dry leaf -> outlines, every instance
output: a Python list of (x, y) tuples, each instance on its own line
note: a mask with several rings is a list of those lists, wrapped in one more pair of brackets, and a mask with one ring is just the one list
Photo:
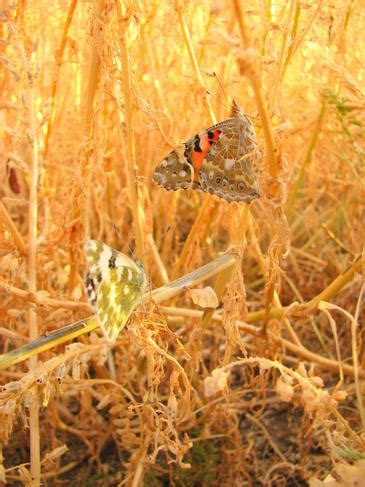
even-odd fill
[(292, 399), (294, 392), (294, 390), (291, 384), (286, 381), (286, 376), (280, 376), (277, 381), (275, 389), (278, 394), (283, 401), (288, 402)]
[(46, 453), (41, 463), (50, 461), (51, 462), (58, 458), (68, 451), (68, 448), (66, 444), (56, 448), (50, 452)]
[(111, 402), (112, 398), (111, 394), (106, 394), (106, 395), (102, 397), (102, 398), (96, 406), (98, 410), (101, 410), (108, 406)]
[(218, 368), (212, 371), (212, 375), (208, 377), (204, 380), (204, 393), (207, 398), (221, 391), (227, 387), (227, 380), (228, 374), (221, 369)]
[(203, 308), (217, 308), (219, 304), (218, 298), (215, 292), (212, 287), (209, 286), (201, 289), (190, 289), (190, 295), (193, 302)]
[(309, 483), (310, 487), (359, 487), (365, 485), (364, 481), (365, 477), (365, 460), (361, 460), (352, 465), (343, 463), (339, 463), (335, 466), (335, 470), (340, 479), (336, 481), (330, 474), (322, 481), (317, 478), (312, 478)]

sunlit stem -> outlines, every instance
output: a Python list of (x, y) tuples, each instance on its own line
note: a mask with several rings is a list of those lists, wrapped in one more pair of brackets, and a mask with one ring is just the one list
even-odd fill
[(55, 113), (58, 87), (60, 74), (60, 70), (62, 62), (63, 55), (65, 48), (68, 34), (77, 2), (77, 0), (71, 0), (66, 18), (59, 48), (58, 48), (56, 56), (56, 73), (53, 80), (51, 91), (51, 105), (49, 117), (46, 131), (44, 147), (44, 159), (47, 159), (48, 154), (49, 142), (50, 141)]
[[(132, 83), (130, 65), (130, 60), (127, 31), (129, 25), (121, 25), (122, 32), (120, 38), (121, 60), (123, 72), (122, 77), (125, 106), (125, 120), (127, 139), (126, 143), (127, 147), (127, 172), (131, 207), (133, 216), (136, 244), (136, 257), (143, 260), (145, 255), (144, 246), (143, 225), (144, 215), (142, 205), (139, 196), (137, 177), (137, 170), (135, 148), (134, 113)], [(119, 0), (116, 4), (119, 19), (123, 19), (123, 9), (122, 4)]]
[[(23, 361), (42, 352), (86, 333), (88, 333), (98, 328), (99, 324), (95, 316), (90, 317), (57, 330), (42, 337), (24, 346), (7, 353), (0, 356), (0, 369), (6, 368), (10, 366)], [(236, 264), (236, 257), (229, 253), (221, 256), (202, 267), (170, 283), (152, 291), (145, 293), (135, 305), (152, 300), (157, 304), (163, 302), (179, 294), (184, 291), (186, 287), (195, 286), (202, 282)]]
[[(265, 138), (269, 172), (272, 177), (276, 177), (279, 172), (279, 167), (276, 160), (274, 148), (274, 142), (271, 124), (269, 118), (266, 106), (263, 97), (261, 89), (261, 82), (259, 77), (255, 74), (249, 77), (254, 94), (262, 125)], [(243, 44), (246, 50), (250, 47), (249, 37), (246, 31), (242, 7), (240, 0), (233, 0), (233, 2), (239, 26), (241, 36)]]
[(327, 102), (324, 97), (322, 104), (319, 116), (313, 132), (309, 146), (306, 154), (301, 165), (298, 176), (293, 184), (289, 197), (288, 196), (287, 210), (289, 213), (292, 209), (293, 205), (296, 200), (299, 191), (302, 185), (305, 178), (307, 168), (311, 162), (312, 158), (321, 129), (323, 120), (325, 115), (327, 106)]

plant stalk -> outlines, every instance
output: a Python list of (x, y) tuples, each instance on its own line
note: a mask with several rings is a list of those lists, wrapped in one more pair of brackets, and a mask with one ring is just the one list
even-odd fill
[[(134, 116), (133, 96), (130, 64), (130, 60), (127, 31), (129, 26), (121, 26), (122, 32), (120, 40), (121, 54), (121, 60), (123, 71), (122, 79), (125, 105), (125, 119), (127, 139), (127, 170), (131, 209), (132, 209), (136, 243), (136, 257), (141, 260), (145, 261), (144, 241), (143, 226), (144, 214), (139, 194), (137, 178), (137, 169), (135, 147)], [(118, 18), (123, 19), (122, 6), (119, 0), (117, 4)]]

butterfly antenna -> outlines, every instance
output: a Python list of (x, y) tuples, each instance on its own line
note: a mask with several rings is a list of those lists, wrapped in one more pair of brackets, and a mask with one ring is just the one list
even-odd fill
[(226, 100), (228, 105), (223, 105), (227, 108), (232, 108), (232, 104), (229, 100), (224, 89), (223, 85), (215, 71), (212, 72), (213, 75), (216, 79), (224, 96)]
[(231, 107), (231, 105), (228, 101), (228, 104), (227, 104), (223, 102), (219, 99), (218, 98), (217, 93), (207, 90), (207, 92), (205, 92), (213, 98), (214, 96), (215, 98), (220, 105), (226, 107), (224, 108), (230, 109)]
[(231, 112), (231, 116), (233, 117), (242, 115), (243, 113), (242, 109), (235, 99), (234, 99), (230, 102), (225, 92), (223, 85), (220, 80), (216, 73), (213, 70), (213, 76), (216, 78), (219, 85), (224, 96), (225, 97), (228, 104), (228, 108), (230, 108)]
[[(145, 249), (141, 257), (138, 258), (139, 261), (143, 261), (144, 258), (147, 253), (155, 244), (147, 240), (145, 243)], [(128, 248), (132, 259), (135, 260), (135, 254), (134, 256), (135, 250), (134, 252), (125, 240), (124, 242)], [(162, 238), (171, 230), (171, 226), (169, 225), (167, 225), (165, 229), (162, 233), (161, 238)]]
[(123, 238), (121, 233), (115, 223), (112, 223), (112, 227), (114, 230), (118, 238), (121, 242), (124, 245), (122, 246), (126, 245), (128, 249), (130, 255), (133, 256), (134, 253), (132, 249), (127, 242), (126, 239)]

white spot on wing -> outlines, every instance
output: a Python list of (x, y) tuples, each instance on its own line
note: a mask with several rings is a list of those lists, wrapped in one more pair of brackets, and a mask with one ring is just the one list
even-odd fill
[(118, 281), (121, 281), (122, 279), (122, 275), (124, 267), (122, 266), (117, 266), (116, 270), (117, 272), (117, 277)]
[(128, 295), (130, 291), (129, 287), (126, 285), (125, 285), (123, 289), (123, 293), (124, 295)]
[(88, 295), (89, 299), (92, 303), (95, 302), (96, 297), (95, 292), (93, 289), (89, 291)]
[(166, 182), (167, 178), (165, 174), (161, 173), (155, 172), (154, 177), (156, 183), (163, 186), (167, 183)]
[(135, 270), (136, 272), (140, 272), (139, 268), (138, 267), (132, 259), (126, 255), (121, 253), (117, 251), (114, 251), (116, 255), (116, 265), (117, 267), (122, 266), (124, 266)]
[(105, 314), (103, 320), (102, 318), (101, 323), (103, 326), (107, 323), (108, 319), (108, 316), (109, 315)]
[(102, 279), (104, 280), (108, 278), (110, 273), (109, 264), (109, 260), (112, 256), (112, 252), (110, 247), (103, 245), (103, 249), (100, 255), (99, 260), (99, 267), (101, 271), (102, 275)]
[(109, 300), (110, 304), (114, 307), (117, 299), (117, 288), (116, 286), (111, 284), (110, 287)]
[(163, 160), (161, 165), (165, 168), (174, 164), (174, 159), (176, 158), (169, 156), (171, 157), (168, 157)]
[(228, 171), (232, 169), (235, 163), (235, 159), (225, 159), (225, 170)]

